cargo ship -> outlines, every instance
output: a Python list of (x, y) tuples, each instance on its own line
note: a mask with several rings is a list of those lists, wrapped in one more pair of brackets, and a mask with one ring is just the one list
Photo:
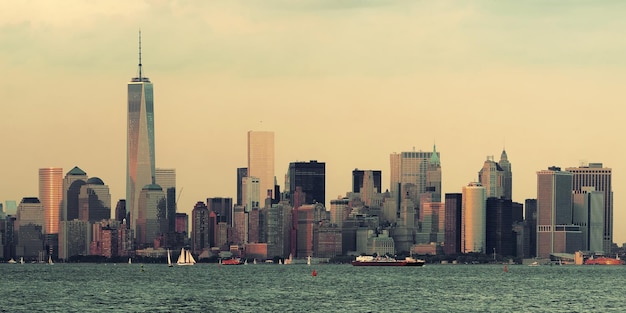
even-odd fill
[(624, 261), (620, 259), (618, 255), (616, 255), (616, 258), (612, 258), (604, 256), (601, 256), (591, 257), (584, 262), (585, 265), (623, 265)]
[(384, 257), (364, 256), (358, 256), (355, 260), (350, 263), (354, 266), (422, 266), (426, 263), (424, 260), (408, 257), (404, 260), (398, 260), (394, 258), (383, 256)]

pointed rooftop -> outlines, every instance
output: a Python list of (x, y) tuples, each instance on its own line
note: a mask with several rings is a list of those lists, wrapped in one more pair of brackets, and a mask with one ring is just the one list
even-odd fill
[(436, 150), (436, 145), (433, 145), (433, 152), (430, 159), (429, 163), (431, 164), (440, 165), (440, 160), (438, 154)]
[(505, 149), (504, 148), (501, 154), (500, 160), (502, 161), (503, 160), (508, 160), (508, 157)]
[(88, 175), (83, 170), (76, 166), (74, 168), (67, 173), (67, 175), (78, 176), (83, 176)]

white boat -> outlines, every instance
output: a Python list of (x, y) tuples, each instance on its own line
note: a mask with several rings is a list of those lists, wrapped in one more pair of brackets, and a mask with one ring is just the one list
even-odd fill
[(132, 264), (132, 260), (130, 257), (128, 260), (128, 264)]
[(48, 261), (48, 265), (54, 265), (53, 261), (52, 260), (51, 255), (49, 255)]
[(181, 266), (184, 265), (194, 265), (196, 262), (191, 253), (189, 250), (185, 250), (184, 248), (181, 248), (181, 253), (177, 261), (177, 265)]
[(17, 262), (12, 258), (7, 262), (10, 264), (16, 264)]
[(253, 260), (253, 264), (257, 264), (256, 258)]
[(536, 261), (535, 261), (530, 264), (528, 265), (532, 267), (539, 266), (539, 263)]
[(168, 248), (167, 253), (167, 257), (168, 267), (173, 267), (173, 265), (171, 259), (170, 251)]
[(307, 259), (307, 265), (311, 265), (311, 256), (308, 256)]
[(25, 262), (23, 258), (24, 257), (20, 257), (20, 264), (25, 264)]

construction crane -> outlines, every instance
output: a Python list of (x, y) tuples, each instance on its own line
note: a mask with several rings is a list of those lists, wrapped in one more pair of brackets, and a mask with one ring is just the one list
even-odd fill
[(178, 197), (176, 199), (175, 206), (178, 210), (178, 203), (182, 194), (182, 192), (184, 188), (185, 187), (181, 187), (181, 189), (180, 189)]

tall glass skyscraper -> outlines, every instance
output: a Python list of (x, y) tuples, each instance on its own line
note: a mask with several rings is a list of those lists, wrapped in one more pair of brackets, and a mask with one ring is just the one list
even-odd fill
[(274, 132), (266, 131), (249, 131), (247, 140), (248, 146), (248, 177), (257, 177), (260, 181), (260, 186), (261, 202), (263, 203), (267, 195), (268, 189), (273, 192), (275, 183), (274, 168)]
[(63, 169), (57, 167), (39, 168), (39, 197), (44, 209), (44, 234), (58, 234), (58, 229), (61, 218), (61, 209), (63, 194)]
[(154, 119), (153, 92), (153, 86), (149, 79), (142, 74), (141, 51), (141, 33), (139, 33), (139, 53), (138, 76), (133, 78), (128, 84), (128, 108), (127, 131), (127, 171), (126, 194), (126, 204), (127, 210), (130, 214), (130, 223), (132, 231), (136, 231), (136, 221), (138, 217), (138, 204), (140, 192), (144, 186), (154, 184), (155, 182), (155, 154)]

